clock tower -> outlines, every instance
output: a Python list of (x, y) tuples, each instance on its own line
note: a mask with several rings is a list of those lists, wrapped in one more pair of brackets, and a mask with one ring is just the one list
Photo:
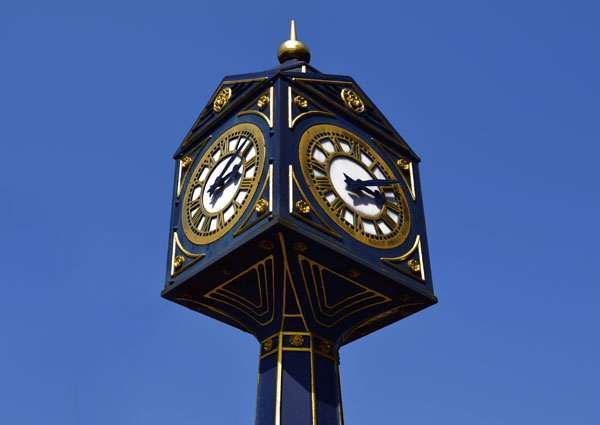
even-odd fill
[(436, 303), (432, 285), (418, 164), (420, 159), (351, 77), (321, 73), (310, 65), (310, 50), (297, 39), (293, 20), (289, 40), (281, 45), (277, 54), (281, 65), (268, 71), (224, 77), (173, 157), (176, 161), (164, 298), (221, 321), (253, 335), (260, 343), (256, 425), (331, 425), (343, 423), (338, 364), (340, 347)]

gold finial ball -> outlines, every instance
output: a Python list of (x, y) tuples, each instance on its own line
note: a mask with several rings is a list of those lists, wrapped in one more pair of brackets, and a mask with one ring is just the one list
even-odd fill
[(278, 58), (281, 64), (290, 59), (295, 59), (309, 63), (310, 61), (310, 52), (307, 46), (303, 43), (297, 40), (296, 37), (295, 23), (293, 19), (291, 22), (290, 39), (281, 44), (278, 50)]

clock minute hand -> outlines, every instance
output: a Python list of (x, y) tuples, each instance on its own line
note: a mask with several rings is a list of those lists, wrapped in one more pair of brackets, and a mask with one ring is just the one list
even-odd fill
[(371, 186), (381, 186), (394, 184), (399, 182), (400, 181), (396, 180), (374, 179), (370, 180), (365, 180), (367, 181), (358, 180), (357, 183), (360, 187)]
[(383, 196), (380, 192), (376, 190), (372, 190), (367, 187), (362, 180), (358, 179), (354, 180), (344, 173), (345, 178), (345, 182), (349, 185), (351, 190), (355, 191), (359, 189), (368, 194), (374, 196), (377, 201), (382, 202), (384, 200)]

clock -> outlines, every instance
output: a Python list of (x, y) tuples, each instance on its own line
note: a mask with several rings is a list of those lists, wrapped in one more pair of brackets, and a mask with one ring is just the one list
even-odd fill
[(243, 123), (231, 127), (210, 144), (192, 172), (184, 195), (181, 216), (183, 230), (188, 240), (197, 245), (205, 245), (217, 240), (229, 231), (241, 217), (250, 204), (262, 175), (265, 161), (265, 139), (260, 129), (255, 124)]
[(366, 245), (377, 248), (392, 248), (401, 245), (406, 239), (410, 230), (410, 214), (401, 178), (398, 178), (392, 169), (374, 148), (350, 131), (334, 125), (321, 124), (310, 127), (302, 134), (299, 146), (299, 160), (304, 177), (313, 196), (331, 219), (348, 234)]

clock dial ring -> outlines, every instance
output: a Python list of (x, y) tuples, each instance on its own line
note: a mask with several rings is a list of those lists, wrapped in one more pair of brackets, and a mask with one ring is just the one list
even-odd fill
[(213, 242), (231, 230), (244, 213), (254, 196), (263, 173), (266, 153), (265, 140), (262, 132), (255, 124), (243, 123), (234, 126), (224, 132), (208, 147), (190, 175), (183, 199), (181, 214), (182, 227), (188, 240), (197, 245), (205, 245)]
[(299, 146), (299, 158), (304, 177), (314, 197), (329, 217), (347, 233), (361, 242), (373, 247), (387, 249), (401, 245), (406, 239), (410, 230), (410, 213), (402, 185), (386, 161), (370, 146), (359, 137), (346, 129), (333, 125), (321, 124), (310, 127), (303, 133)]

